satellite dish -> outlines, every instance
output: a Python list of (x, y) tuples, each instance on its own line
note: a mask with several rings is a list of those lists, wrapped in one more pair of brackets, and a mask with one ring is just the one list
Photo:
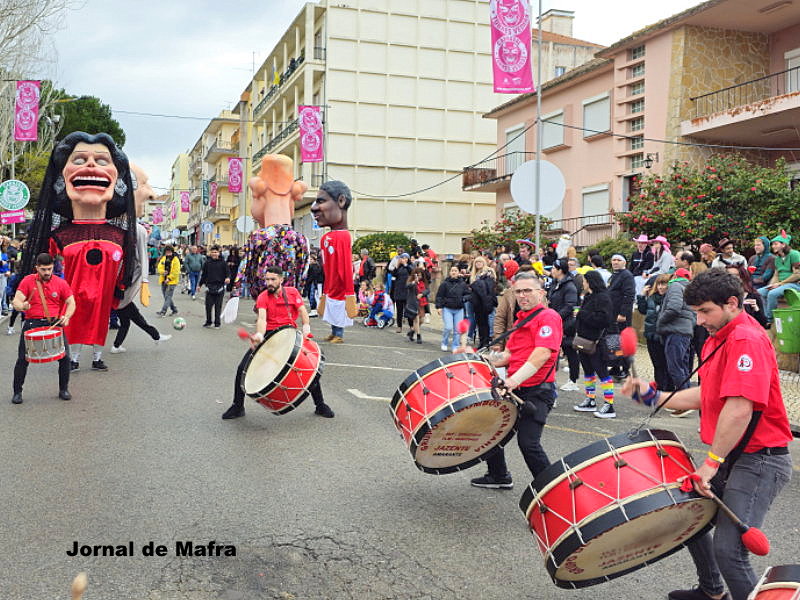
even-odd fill
[[(536, 178), (537, 160), (531, 160), (521, 164), (513, 173), (510, 186), (511, 195), (518, 207), (525, 212), (536, 215)], [(553, 211), (562, 203), (566, 189), (566, 184), (563, 174), (557, 166), (550, 162), (541, 160), (541, 186), (539, 214), (547, 214)]]

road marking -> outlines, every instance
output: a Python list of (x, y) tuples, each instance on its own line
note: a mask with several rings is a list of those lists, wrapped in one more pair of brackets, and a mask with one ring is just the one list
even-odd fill
[(404, 372), (409, 373), (413, 372), (413, 369), (401, 368), (387, 367), (368, 365), (349, 364), (343, 363), (339, 363), (325, 362), (325, 366), (326, 368), (330, 366), (339, 367), (357, 368), (361, 368), (379, 370), (384, 370)]
[(364, 399), (389, 402), (391, 398), (385, 397), (371, 396), (364, 393), (357, 389), (348, 389), (347, 391), (356, 397), (360, 399)]
[(410, 352), (426, 352), (430, 353), (443, 354), (440, 350), (436, 350), (432, 348), (427, 349), (423, 348), (422, 349), (410, 347), (404, 348), (405, 347), (393, 346), (370, 345), (364, 344), (353, 344), (346, 342), (344, 347), (351, 347), (374, 348), (394, 350), (401, 350), (405, 353)]

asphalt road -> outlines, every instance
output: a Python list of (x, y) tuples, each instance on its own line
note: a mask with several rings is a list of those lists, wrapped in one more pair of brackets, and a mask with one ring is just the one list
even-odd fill
[[(514, 442), (506, 454), (516, 482), (514, 491), (472, 489), (468, 479), (484, 472), (482, 466), (442, 477), (417, 471), (390, 418), (387, 400), (408, 373), (441, 355), (435, 334), (425, 331), (423, 345), (409, 344), (403, 335), (356, 326), (346, 331), (346, 345), (322, 344), (327, 360), (322, 386), (336, 419), (315, 417), (310, 399), (292, 413), (277, 418), (249, 400), (246, 417), (232, 421), (219, 419), (231, 399), (235, 368), (245, 348), (230, 325), (217, 330), (202, 329), (202, 303), (180, 295), (176, 300), (190, 327), (158, 347), (134, 326), (125, 344), (128, 353), (104, 356), (111, 369), (104, 373), (89, 371), (87, 354), (71, 380), (72, 402), (58, 401), (55, 365), (31, 366), (22, 406), (10, 405), (11, 375), (19, 336), (0, 338), (0, 367), (3, 395), (0, 413), (0, 595), (7, 600), (45, 600), (67, 598), (71, 577), (85, 569), (90, 581), (84, 600), (109, 599), (165, 600), (453, 598), (602, 599), (664, 598), (669, 590), (694, 584), (694, 569), (686, 550), (609, 583), (577, 591), (561, 590), (551, 582), (517, 503), (530, 478)], [(552, 461), (603, 437), (627, 431), (646, 413), (626, 399), (619, 399), (617, 420), (601, 420), (571, 411), (579, 394), (562, 392), (545, 433), (544, 445)], [(764, 529), (774, 546), (770, 556), (753, 559), (759, 572), (769, 565), (797, 562), (800, 480), (796, 475), (774, 505)], [(695, 418), (658, 417), (652, 426), (675, 431), (696, 456), (702, 456)], [(134, 556), (68, 557), (75, 541), (82, 545), (134, 545)], [(211, 541), (236, 547), (236, 556), (176, 556), (176, 542), (206, 546)], [(166, 545), (166, 556), (142, 556), (142, 546)], [(171, 319), (158, 319), (152, 306), (144, 314), (166, 333)], [(312, 328), (318, 339), (328, 334), (325, 324), (315, 318)], [(253, 325), (249, 305), (243, 303), (239, 317)]]

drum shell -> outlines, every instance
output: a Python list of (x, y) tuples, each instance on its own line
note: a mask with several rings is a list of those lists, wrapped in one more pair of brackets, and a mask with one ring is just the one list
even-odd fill
[(44, 326), (42, 327), (32, 328), (24, 332), (23, 336), (26, 350), (26, 359), (28, 363), (38, 364), (56, 361), (62, 359), (66, 353), (64, 342), (63, 329)]
[(749, 600), (795, 600), (800, 597), (800, 565), (796, 564), (769, 567), (749, 597)]
[[(709, 529), (716, 507), (712, 500), (701, 497), (693, 492), (681, 492), (676, 479), (694, 471), (694, 465), (687, 451), (673, 433), (660, 430), (646, 430), (638, 433), (632, 438), (625, 434), (599, 441), (569, 455), (545, 469), (525, 491), (519, 503), (544, 557), (547, 570), (556, 585), (566, 588), (584, 587), (610, 580), (666, 557)], [(630, 556), (613, 558), (614, 551), (606, 563), (598, 563), (599, 573), (582, 579), (574, 559), (602, 535), (642, 517), (666, 510), (681, 511), (674, 514), (686, 519), (671, 539), (643, 548), (632, 547)], [(616, 571), (614, 560), (619, 560), (623, 567)], [(634, 559), (642, 562), (628, 567)]]
[[(492, 448), (505, 445), (514, 435), (518, 416), (517, 407), (511, 402), (493, 395), (491, 382), (495, 372), (491, 365), (474, 354), (446, 355), (421, 367), (403, 381), (392, 398), (390, 408), (392, 418), (417, 467), (425, 473), (442, 474), (456, 472), (470, 467), (481, 461)], [(500, 422), (500, 428), (493, 432), (485, 441), (474, 448), (459, 444), (452, 447), (457, 450), (453, 459), (454, 464), (444, 466), (427, 464), (423, 453), (429, 450), (428, 445), (437, 427), (445, 426), (445, 421), (464, 411), (474, 411), (484, 408), (490, 411), (496, 411)], [(447, 387), (449, 394), (426, 395), (425, 391), (435, 387), (442, 391)]]
[(313, 339), (307, 338), (296, 328), (289, 326), (285, 326), (270, 332), (254, 351), (244, 370), (245, 376), (242, 381), (243, 388), (246, 380), (246, 373), (253, 363), (253, 359), (259, 351), (268, 346), (269, 342), (276, 333), (283, 330), (292, 329), (295, 334), (294, 343), (288, 359), (274, 378), (256, 391), (245, 391), (246, 395), (254, 399), (272, 413), (278, 415), (285, 414), (293, 410), (308, 396), (308, 389), (316, 376), (321, 373), (324, 362), (324, 358), (318, 345)]

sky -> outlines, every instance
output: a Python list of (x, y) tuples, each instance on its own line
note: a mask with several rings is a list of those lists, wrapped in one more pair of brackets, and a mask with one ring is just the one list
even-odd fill
[[(253, 74), (253, 66), (260, 66), (305, 3), (301, 0), (233, 0), (229, 2), (212, 2), (208, 0), (187, 0), (120, 2), (84, 0), (79, 8), (65, 13), (60, 30), (51, 41), (54, 55), (38, 77), (54, 79), (57, 86), (74, 95), (93, 95), (110, 105), (126, 134), (125, 153), (148, 173), (155, 188), (168, 188), (172, 164), (179, 153), (190, 150), (209, 121), (221, 111), (233, 107)], [(638, 0), (542, 0), (543, 9), (575, 10), (574, 37), (607, 46), (639, 29), (699, 3), (699, 0), (673, 0), (651, 3)], [(184, 118), (132, 115), (127, 112), (148, 113), (196, 118)], [(538, 11), (538, 0), (531, 0), (533, 12)], [(498, 94), (498, 105), (508, 98)]]

